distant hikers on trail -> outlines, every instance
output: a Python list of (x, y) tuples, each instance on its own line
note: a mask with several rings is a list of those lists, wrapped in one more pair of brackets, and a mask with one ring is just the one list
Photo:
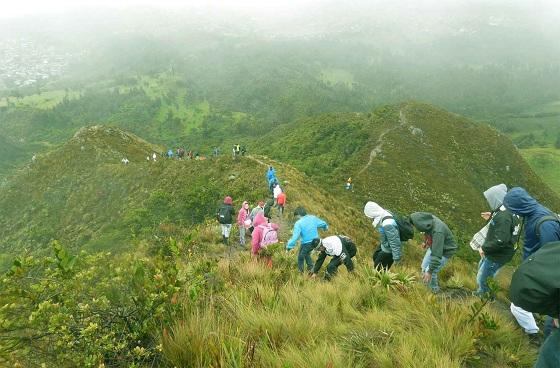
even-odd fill
[(352, 179), (350, 176), (347, 180), (345, 187), (346, 190), (351, 190), (353, 187), (352, 183)]
[(328, 230), (328, 224), (323, 220), (315, 216), (307, 214), (306, 210), (302, 207), (298, 207), (294, 212), (294, 214), (298, 219), (294, 225), (292, 235), (287, 244), (287, 250), (293, 249), (296, 245), (297, 241), (301, 239), (301, 244), (297, 259), (298, 269), (300, 273), (304, 273), (304, 263), (307, 264), (307, 270), (311, 273), (313, 269), (313, 263), (310, 254), (314, 247), (313, 242), (315, 239), (319, 239), (318, 229)]
[(352, 259), (357, 254), (357, 248), (353, 241), (349, 237), (341, 235), (335, 235), (320, 239), (314, 239), (315, 249), (320, 253), (314, 265), (312, 272), (312, 277), (316, 277), (318, 274), (327, 256), (333, 257), (327, 267), (324, 277), (327, 280), (331, 280), (336, 274), (340, 265), (343, 264), (346, 266), (348, 272), (354, 272), (354, 265)]
[(233, 219), (235, 215), (235, 211), (232, 205), (233, 203), (232, 199), (229, 195), (224, 198), (223, 204), (218, 208), (216, 216), (221, 228), (222, 239), (223, 245), (228, 245)]
[(440, 290), (438, 280), (438, 274), (456, 252), (458, 247), (452, 232), (446, 224), (433, 214), (425, 212), (415, 212), (410, 215), (411, 222), (417, 230), (424, 233), (425, 238), (423, 247), (426, 251), (421, 267), (423, 274), (422, 281), (427, 284), (434, 293), (438, 293)]
[(124, 157), (123, 159), (122, 157), (121, 163), (124, 163), (122, 164), (127, 165), (129, 162), (128, 158)]

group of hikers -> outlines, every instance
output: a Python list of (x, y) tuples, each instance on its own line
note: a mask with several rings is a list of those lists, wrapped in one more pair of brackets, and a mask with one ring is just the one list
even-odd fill
[[(146, 156), (146, 160), (156, 162), (158, 158), (174, 159), (181, 160), (185, 159), (196, 160), (206, 160), (207, 158), (205, 155), (201, 154), (197, 151), (189, 150), (187, 151), (181, 147), (174, 150), (169, 148), (167, 151), (159, 153), (154, 152), (150, 155)], [(247, 149), (245, 145), (235, 144), (232, 149), (233, 153), (233, 159), (236, 159), (237, 156), (243, 156), (247, 153)], [(212, 156), (217, 158), (220, 154), (220, 148), (216, 146), (212, 151)], [(126, 165), (130, 162), (127, 157), (123, 157), (120, 162)], [(33, 155), (32, 161), (35, 162), (37, 156)]]
[[(494, 299), (487, 281), (494, 277), (502, 267), (511, 261), (516, 251), (518, 241), (524, 228), (523, 262), (513, 274), (510, 289), (510, 311), (532, 341), (540, 341), (539, 328), (532, 313), (546, 314), (544, 333), (545, 340), (536, 367), (560, 367), (560, 334), (558, 330), (558, 319), (560, 315), (560, 239), (560, 217), (531, 197), (524, 188), (518, 187), (508, 190), (505, 184), (499, 184), (486, 190), (483, 194), (489, 206), (489, 211), (480, 212), (487, 224), (473, 237), (470, 246), (480, 254), (476, 279), (477, 288), (472, 294), (483, 298)], [(435, 293), (439, 292), (438, 274), (450, 261), (457, 251), (458, 245), (450, 228), (436, 215), (426, 212), (415, 212), (406, 217), (385, 209), (375, 202), (370, 201), (365, 204), (364, 214), (372, 220), (372, 224), (379, 234), (379, 244), (372, 256), (374, 268), (387, 270), (403, 262), (403, 244), (414, 236), (414, 228), (423, 235), (422, 247), (426, 250), (420, 266), (423, 282)], [(354, 271), (353, 259), (357, 252), (357, 246), (350, 237), (340, 234), (321, 238), (319, 230), (328, 231), (328, 225), (326, 221), (308, 213), (301, 205), (294, 210), (295, 221), (291, 237), (285, 245), (289, 252), (300, 242), (297, 258), (297, 266), (300, 273), (307, 271), (312, 278), (316, 278), (327, 256), (332, 257), (323, 277), (328, 280), (335, 276), (340, 265), (344, 264), (350, 273)], [(260, 250), (270, 244), (278, 242), (278, 225), (270, 223), (270, 213), (267, 214), (262, 200), (250, 213), (248, 201), (243, 201), (237, 223), (240, 230), (240, 244), (244, 245), (245, 229), (252, 235), (252, 255), (257, 256)], [(273, 205), (284, 210), (285, 200), (274, 170), (271, 165), (267, 173), (267, 180), (272, 197), (266, 202), (270, 209)], [(232, 225), (221, 222), (225, 245)], [(234, 216), (231, 197), (227, 196), (223, 203), (230, 206), (230, 219)], [(311, 255), (314, 250), (318, 253), (317, 261), (313, 262)], [(268, 232), (273, 232), (272, 240), (266, 240)]]

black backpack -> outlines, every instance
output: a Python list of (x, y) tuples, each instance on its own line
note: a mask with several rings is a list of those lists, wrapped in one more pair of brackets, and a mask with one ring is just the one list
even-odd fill
[(540, 228), (543, 223), (547, 221), (554, 221), (560, 223), (560, 218), (557, 214), (553, 213), (554, 214), (542, 216), (538, 219), (535, 224), (535, 232), (537, 239), (540, 239)]
[(219, 207), (217, 215), (219, 223), (222, 224), (231, 224), (232, 222), (231, 210), (231, 206), (223, 204), (223, 205)]
[(386, 219), (393, 219), (396, 221), (399, 232), (399, 237), (402, 242), (410, 240), (414, 237), (414, 228), (411, 221), (409, 216), (404, 216), (391, 212), (391, 216), (386, 216), (381, 219), (381, 223)]

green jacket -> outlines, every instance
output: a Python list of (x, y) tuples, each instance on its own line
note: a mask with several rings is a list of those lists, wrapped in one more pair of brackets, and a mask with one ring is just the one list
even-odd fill
[(544, 245), (537, 251), (528, 257), (518, 268), (513, 275), (509, 293), (511, 302), (520, 307), (528, 311), (551, 316), (557, 319), (560, 315), (560, 242), (552, 242)]
[(413, 224), (418, 230), (432, 236), (431, 257), (428, 272), (433, 272), (433, 270), (440, 266), (442, 258), (443, 257), (449, 258), (454, 255), (457, 250), (457, 244), (451, 231), (446, 224), (433, 214), (424, 212), (416, 212), (410, 215)]
[(486, 238), (482, 248), (486, 257), (492, 261), (503, 265), (511, 261), (515, 252), (514, 244), (515, 240), (512, 235), (516, 225), (517, 225), (517, 221), (511, 212), (507, 210), (499, 211), (492, 217)]

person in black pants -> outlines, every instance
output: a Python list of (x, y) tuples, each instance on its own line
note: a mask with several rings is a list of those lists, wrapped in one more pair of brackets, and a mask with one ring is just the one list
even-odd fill
[(327, 255), (332, 257), (324, 276), (326, 280), (330, 280), (336, 275), (338, 268), (341, 264), (344, 264), (349, 272), (353, 272), (354, 266), (352, 259), (356, 254), (357, 250), (356, 246), (350, 238), (342, 235), (336, 235), (327, 237), (321, 240), (317, 238), (313, 241), (317, 244), (315, 249), (320, 252), (319, 256), (315, 263), (312, 273), (312, 277), (316, 277), (319, 271), (322, 266)]

